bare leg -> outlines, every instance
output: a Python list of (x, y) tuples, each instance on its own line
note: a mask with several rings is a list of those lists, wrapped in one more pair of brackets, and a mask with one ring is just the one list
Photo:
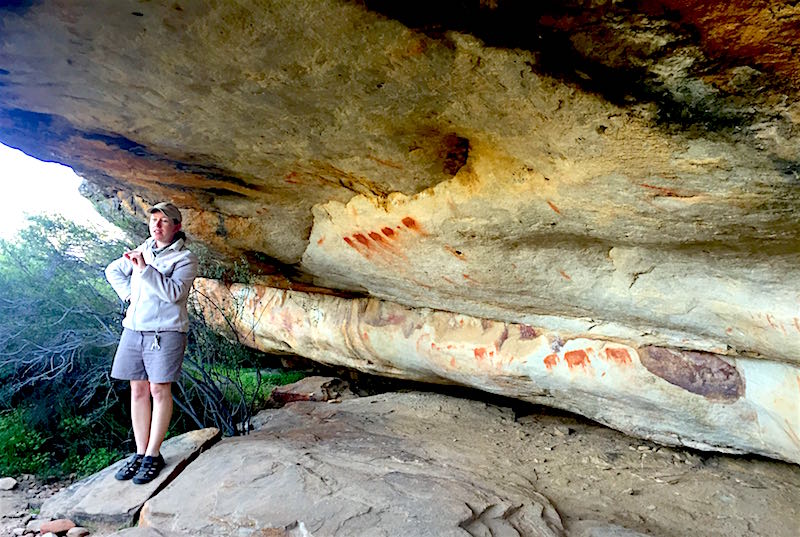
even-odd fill
[(131, 380), (131, 417), (136, 446), (136, 452), (139, 454), (144, 454), (149, 442), (151, 423), (150, 383), (145, 380)]
[(156, 456), (159, 454), (161, 445), (168, 428), (173, 408), (173, 404), (171, 392), (171, 383), (150, 383), (150, 392), (153, 397), (153, 407), (152, 420), (150, 425), (149, 438), (145, 454), (149, 456)]

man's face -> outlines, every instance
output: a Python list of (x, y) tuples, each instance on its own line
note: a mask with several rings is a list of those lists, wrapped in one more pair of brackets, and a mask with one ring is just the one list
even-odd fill
[(163, 213), (159, 211), (154, 211), (150, 216), (149, 227), (151, 236), (161, 245), (165, 245), (170, 243), (175, 235), (181, 228), (181, 224), (177, 224)]

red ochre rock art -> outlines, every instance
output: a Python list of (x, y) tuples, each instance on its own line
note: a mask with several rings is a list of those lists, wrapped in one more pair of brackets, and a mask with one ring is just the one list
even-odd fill
[(391, 262), (397, 258), (406, 259), (402, 251), (392, 242), (401, 239), (403, 231), (407, 234), (412, 232), (421, 235), (427, 235), (414, 218), (407, 216), (401, 220), (402, 226), (398, 225), (394, 230), (388, 226), (381, 227), (380, 232), (374, 230), (354, 232), (348, 236), (342, 237), (345, 243), (367, 259), (373, 259), (373, 254), (386, 261)]
[[(574, 351), (569, 351), (564, 354), (564, 358), (569, 368), (572, 369), (578, 367), (585, 369), (589, 368), (591, 365), (591, 361), (586, 351), (584, 350), (576, 350)], [(591, 348), (587, 350), (591, 352)]]
[[(418, 310), (374, 299), (349, 299), (255, 286), (226, 285), (200, 278), (194, 284), (207, 296), (222, 303), (251, 290), (246, 308), (237, 308), (237, 331), (248, 334), (248, 343), (264, 351), (289, 351), (327, 363), (414, 380), (471, 386), (575, 411), (592, 418), (601, 417), (612, 427), (671, 445), (679, 444), (708, 449), (757, 453), (794, 462), (800, 461), (800, 444), (796, 434), (800, 381), (797, 367), (787, 364), (766, 364), (744, 357), (728, 358), (706, 352), (685, 351), (658, 346), (631, 346), (625, 343), (558, 333), (543, 327), (503, 322), (440, 311)], [(638, 407), (643, 415), (608, 416), (603, 401), (618, 398)], [(775, 378), (775, 392), (753, 389), (745, 393), (746, 380), (754, 385)], [(222, 311), (216, 306), (207, 310), (213, 316)], [(752, 416), (769, 417), (759, 421)]]
[(612, 347), (610, 348), (606, 348), (605, 351), (606, 357), (610, 360), (620, 365), (627, 365), (632, 363), (630, 355), (626, 349), (620, 348), (616, 348)]
[[(543, 360), (545, 367), (550, 370), (563, 361), (567, 366), (571, 370), (578, 368), (588, 371), (591, 367), (592, 361), (591, 357), (598, 357), (602, 359), (603, 355), (595, 352), (592, 348), (574, 350), (565, 352), (562, 357), (558, 352), (547, 355)], [(607, 361), (618, 366), (627, 366), (632, 365), (633, 361), (628, 350), (620, 347), (608, 347), (603, 350)]]
[(641, 349), (639, 355), (641, 363), (648, 371), (670, 383), (691, 392), (705, 397), (711, 400), (723, 402), (732, 402), (737, 400), (745, 394), (745, 388), (744, 381), (735, 366), (731, 365), (720, 357), (712, 353), (689, 351), (678, 351), (660, 347), (649, 346)]

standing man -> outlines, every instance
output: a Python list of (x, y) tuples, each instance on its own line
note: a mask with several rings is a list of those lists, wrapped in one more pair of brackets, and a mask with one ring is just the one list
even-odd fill
[(115, 475), (118, 480), (132, 479), (137, 485), (151, 482), (166, 465), (160, 451), (172, 414), (171, 383), (179, 380), (187, 340), (188, 324), (187, 300), (192, 283), (198, 272), (198, 258), (185, 247), (186, 235), (181, 231), (182, 219), (179, 209), (170, 202), (161, 202), (151, 207), (149, 225), (150, 237), (142, 244), (111, 263), (105, 270), (107, 279), (121, 299), (130, 302), (123, 324), (123, 332), (115, 356), (111, 373), (113, 378), (131, 381), (131, 418), (137, 451)]

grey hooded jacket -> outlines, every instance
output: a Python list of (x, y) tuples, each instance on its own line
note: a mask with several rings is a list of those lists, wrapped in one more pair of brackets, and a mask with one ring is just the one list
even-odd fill
[(121, 299), (130, 301), (126, 316), (122, 323), (125, 328), (138, 331), (169, 331), (188, 332), (188, 321), (187, 302), (192, 283), (198, 272), (198, 258), (185, 247), (184, 239), (179, 239), (156, 254), (156, 242), (152, 237), (135, 249), (141, 251), (147, 265), (141, 272), (134, 270), (133, 264), (123, 256), (109, 264), (105, 271), (106, 278)]

